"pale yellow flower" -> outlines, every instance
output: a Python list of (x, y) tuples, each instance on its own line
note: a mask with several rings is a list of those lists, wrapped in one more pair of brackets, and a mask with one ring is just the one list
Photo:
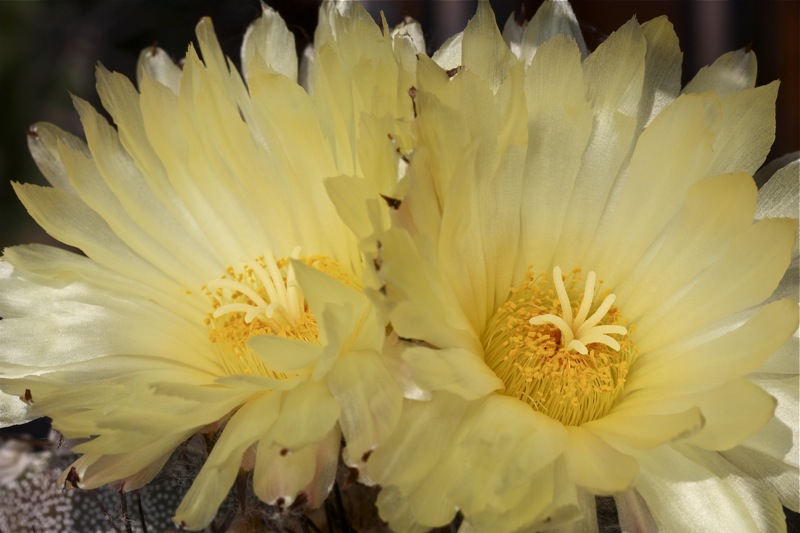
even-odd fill
[[(383, 517), (398, 531), (419, 531), (449, 523), (458, 510), (465, 516), (464, 531), (507, 532), (557, 528), (578, 520), (571, 530), (597, 531), (594, 495), (614, 495), (624, 530), (699, 531), (770, 531), (784, 529), (781, 503), (797, 511), (797, 341), (784, 345), (798, 326), (797, 267), (787, 273), (796, 237), (797, 220), (755, 216), (797, 217), (797, 164), (781, 169), (759, 199), (752, 175), (763, 162), (774, 136), (774, 103), (778, 83), (755, 88), (755, 56), (750, 52), (730, 52), (702, 71), (680, 91), (681, 52), (669, 21), (628, 22), (588, 57), (568, 3), (547, 1), (525, 29), (510, 21), (503, 39), (485, 2), (467, 27), (431, 58), (419, 57), (415, 95), (417, 139), (406, 175), (408, 191), (390, 226), (376, 226), (374, 295), (387, 307), (398, 344), (392, 348), (419, 388), (406, 400), (398, 430), (361, 465), (363, 478), (382, 487), (377, 504)], [(769, 212), (781, 196), (784, 208)]]
[(299, 66), (293, 37), (277, 13), (268, 8), (248, 32), (242, 48), (244, 80), (223, 56), (209, 20), (199, 22), (197, 34), (202, 61), (190, 46), (182, 70), (156, 47), (141, 54), (138, 91), (127, 78), (99, 67), (96, 87), (116, 129), (83, 100), (75, 99), (87, 143), (47, 123), (34, 126), (29, 135), (33, 156), (53, 187), (15, 184), (18, 195), (39, 224), (58, 240), (81, 249), (85, 256), (38, 244), (7, 249), (0, 265), (0, 383), (4, 426), (46, 414), (67, 438), (90, 438), (74, 449), (84, 454), (62, 478), (63, 484), (91, 488), (114, 482), (126, 492), (149, 482), (177, 447), (199, 432), (213, 435), (214, 447), (175, 515), (176, 522), (192, 530), (209, 524), (238, 474), (252, 470), (252, 490), (265, 502), (287, 507), (302, 492), (312, 507), (321, 504), (334, 480), (342, 435), (359, 456), (366, 454), (397, 424), (402, 394), (380, 355), (386, 324), (362, 290), (363, 261), (356, 236), (342, 223), (324, 187), (324, 179), (344, 175), (366, 178), (385, 194), (393, 194), (400, 166), (396, 145), (386, 136), (412, 117), (412, 102), (401, 88), (413, 84), (413, 60), (419, 44), (409, 36), (413, 26), (385, 36), (360, 6), (326, 4), (321, 10), (316, 46)]

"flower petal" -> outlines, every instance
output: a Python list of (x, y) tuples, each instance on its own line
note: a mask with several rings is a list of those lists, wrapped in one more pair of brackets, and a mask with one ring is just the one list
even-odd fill
[(307, 447), (321, 440), (334, 426), (338, 420), (340, 412), (339, 404), (335, 400), (324, 383), (308, 380), (291, 390), (284, 393), (279, 416), (270, 429), (268, 440), (291, 451)]
[(328, 376), (328, 386), (341, 408), (340, 425), (347, 445), (346, 456), (350, 458), (349, 463), (355, 466), (356, 462), (365, 460), (365, 455), (386, 439), (394, 429), (400, 418), (402, 402), (402, 392), (394, 379), (375, 352), (354, 351), (342, 356)]
[(669, 395), (664, 395), (662, 403), (654, 399), (649, 403), (643, 402), (635, 405), (622, 399), (616, 407), (608, 415), (581, 426), (600, 436), (626, 448), (649, 449), (696, 432), (703, 426), (704, 422), (700, 409), (693, 408), (680, 412), (664, 412), (663, 404), (671, 399)]
[(248, 79), (253, 71), (257, 68), (267, 68), (284, 75), (293, 80), (298, 80), (298, 61), (296, 52), (294, 35), (288, 29), (286, 24), (277, 12), (266, 4), (262, 4), (262, 15), (248, 27), (243, 39), (241, 51), (242, 69)]
[(479, 2), (476, 13), (468, 23), (464, 31), (462, 45), (462, 62), (465, 67), (475, 72), (490, 84), (494, 91), (506, 77), (509, 69), (514, 62), (515, 58), (504, 41), (496, 23), (495, 17), (489, 2)]
[(647, 252), (615, 290), (619, 302), (624, 306), (626, 317), (637, 324), (646, 310), (654, 308), (653, 302), (667, 301), (682, 290), (698, 274), (707, 268), (722, 254), (727, 243), (752, 224), (752, 215), (756, 199), (756, 188), (751, 177), (744, 174), (734, 174), (702, 179), (691, 186), (679, 211)]
[[(550, 199), (572, 190), (578, 177), (582, 159), (592, 132), (592, 112), (586, 100), (580, 54), (576, 45), (563, 37), (555, 37), (540, 47), (534, 59), (526, 71), (525, 90), (528, 113), (528, 146), (524, 169), (521, 238), (525, 251), (525, 262), (543, 270), (549, 269), (563, 225), (571, 223), (565, 218), (572, 215), (568, 202), (554, 202)], [(540, 231), (545, 226), (549, 231)]]
[(724, 95), (720, 98), (721, 108), (721, 120), (719, 133), (714, 142), (714, 157), (706, 175), (711, 175), (742, 171), (753, 175), (764, 162), (775, 139), (775, 101), (777, 97), (779, 82), (775, 81), (767, 85), (739, 92)]
[[(797, 221), (788, 219), (765, 219), (737, 235), (730, 243), (720, 259), (698, 276), (691, 285), (690, 292), (679, 299), (667, 300), (638, 322), (640, 339), (639, 348), (644, 352), (654, 351), (703, 328), (722, 318), (762, 302), (772, 293), (788, 266), (796, 232)], [(729, 289), (736, 286), (735, 292)]]
[(586, 45), (583, 38), (578, 21), (569, 2), (559, 1), (543, 2), (525, 28), (520, 46), (521, 50), (520, 57), (528, 64), (537, 53), (540, 47), (545, 43), (558, 35), (563, 35), (574, 41), (580, 52), (581, 58), (585, 58), (588, 54)]
[(75, 191), (69, 180), (66, 169), (59, 153), (58, 144), (63, 142), (73, 150), (81, 150), (88, 156), (88, 150), (84, 142), (54, 125), (46, 123), (36, 123), (29, 129), (28, 142), (28, 147), (38, 168), (52, 186), (65, 190), (74, 194)]
[(665, 349), (651, 354), (636, 363), (629, 374), (625, 390), (632, 392), (638, 390), (680, 384), (682, 388), (704, 387), (742, 376), (757, 369), (779, 348), (783, 345), (796, 327), (798, 320), (798, 309), (796, 304), (787, 300), (780, 300), (763, 306), (755, 316), (741, 326), (726, 334), (691, 348), (676, 350)]
[(645, 57), (645, 72), (638, 120), (642, 127), (646, 126), (657, 115), (677, 98), (681, 88), (680, 84), (682, 55), (680, 50), (677, 36), (672, 25), (667, 18), (662, 16), (646, 22), (642, 24), (642, 31), (647, 42), (647, 51)]
[(568, 443), (564, 452), (564, 458), (570, 478), (576, 484), (596, 494), (611, 494), (625, 491), (630, 487), (639, 470), (639, 465), (633, 457), (620, 452), (608, 444), (591, 430), (580, 427), (570, 426), (566, 428), (568, 435)]
[(702, 411), (705, 423), (701, 431), (689, 438), (688, 443), (709, 450), (727, 450), (741, 443), (760, 429), (771, 419), (778, 402), (762, 389), (744, 380), (736, 380), (697, 396), (696, 404)]
[(142, 50), (138, 58), (136, 71), (137, 75), (137, 81), (141, 86), (141, 80), (145, 75), (165, 86), (169, 88), (173, 93), (177, 94), (179, 89), (181, 76), (181, 70), (163, 49), (156, 46), (152, 46)]
[(173, 520), (185, 528), (197, 530), (202, 529), (212, 521), (220, 505), (228, 493), (240, 469), (243, 453), (267, 431), (278, 414), (280, 395), (267, 393), (244, 404), (228, 422), (197, 477), (184, 497), (174, 516)]
[(322, 349), (319, 345), (300, 340), (288, 339), (274, 335), (259, 335), (250, 338), (247, 343), (248, 347), (252, 349), (254, 354), (270, 369), (277, 372), (288, 373), (298, 372), (312, 365), (320, 356)]
[(686, 86), (682, 92), (686, 93), (716, 92), (720, 95), (753, 88), (756, 80), (756, 57), (753, 52), (742, 49), (727, 53), (721, 56), (710, 65), (702, 68)]
[(743, 479), (730, 474), (730, 467), (723, 464), (720, 456), (712, 452), (698, 453), (687, 447), (680, 451), (664, 446), (641, 458), (642, 471), (636, 483), (636, 488), (646, 501), (659, 530), (753, 531), (778, 531), (785, 519), (776, 497), (756, 481)]

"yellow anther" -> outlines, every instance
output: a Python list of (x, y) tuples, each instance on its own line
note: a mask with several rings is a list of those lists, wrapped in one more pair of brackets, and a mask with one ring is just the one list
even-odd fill
[[(584, 283), (580, 270), (574, 270), (565, 279), (558, 267), (553, 270), (552, 282), (546, 274), (535, 275), (531, 270), (520, 285), (509, 290), (509, 298), (496, 312), (487, 325), (482, 338), (486, 363), (505, 384), (504, 394), (524, 401), (537, 410), (567, 425), (579, 425), (602, 416), (610, 410), (623, 386), (629, 368), (637, 353), (618, 310), (614, 306), (614, 296), (609, 294), (590, 316), (598, 281), (593, 271), (587, 275)], [(617, 340), (609, 335), (621, 336)], [(580, 304), (573, 308), (573, 301)]]

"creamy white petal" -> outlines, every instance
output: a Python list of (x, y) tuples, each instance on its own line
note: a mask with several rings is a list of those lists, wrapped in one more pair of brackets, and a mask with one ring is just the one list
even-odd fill
[(328, 389), (327, 384), (309, 380), (284, 394), (280, 414), (271, 427), (269, 435), (266, 439), (275, 444), (291, 451), (308, 447), (321, 440), (335, 426), (340, 414), (340, 407)]
[(727, 243), (737, 234), (751, 225), (756, 195), (755, 185), (750, 177), (744, 174), (736, 174), (703, 179), (691, 186), (679, 211), (624, 280), (615, 287), (614, 291), (625, 310), (626, 317), (636, 324), (653, 302), (665, 301), (688, 284), (694, 276), (706, 269), (723, 251)]
[(37, 123), (30, 127), (27, 139), (29, 150), (37, 166), (51, 185), (75, 194), (75, 192), (70, 182), (65, 168), (58, 151), (58, 143), (64, 143), (74, 150), (88, 151), (86, 145), (79, 139), (54, 125), (46, 123)]
[(35, 415), (30, 410), (27, 404), (25, 403), (17, 396), (0, 392), (0, 427), (6, 427), (27, 422), (35, 418)]
[(797, 217), (798, 213), (797, 200), (800, 195), (800, 161), (795, 154), (790, 154), (792, 161), (778, 169), (759, 190), (756, 216), (756, 220), (767, 217)]
[(738, 328), (726, 334), (691, 348), (678, 350), (666, 348), (650, 354), (636, 363), (629, 374), (626, 390), (631, 392), (641, 389), (678, 384), (685, 388), (704, 387), (742, 376), (756, 370), (781, 346), (796, 328), (798, 317), (797, 305), (787, 300), (780, 300), (762, 307), (755, 316)]
[[(800, 208), (798, 208), (798, 199), (800, 199), (800, 160), (797, 153), (788, 155), (790, 161), (775, 172), (759, 190), (757, 207), (755, 216), (756, 220), (767, 217), (783, 217), (800, 218)], [(800, 233), (798, 233), (793, 255), (797, 255), (800, 242)]]
[(757, 63), (755, 53), (742, 49), (735, 51), (729, 52), (721, 56), (710, 65), (702, 68), (686, 86), (682, 92), (686, 93), (716, 92), (720, 94), (724, 94), (753, 88), (756, 80)]
[[(573, 189), (578, 175), (582, 157), (592, 132), (592, 112), (585, 98), (579, 50), (575, 44), (563, 37), (556, 37), (542, 45), (526, 72), (526, 99), (528, 111), (528, 143), (524, 174), (521, 237), (525, 252), (524, 262), (535, 266), (537, 270), (549, 270), (562, 227), (569, 222), (564, 218), (571, 215), (568, 202), (554, 202), (550, 200)], [(540, 228), (549, 228), (543, 233)]]
[(560, 0), (543, 2), (530, 21), (524, 28), (524, 34), (520, 45), (521, 51), (520, 57), (528, 64), (544, 43), (558, 35), (564, 35), (576, 42), (582, 58), (586, 57), (588, 52), (576, 17), (568, 1)]
[(146, 75), (165, 86), (177, 94), (179, 88), (181, 76), (181, 70), (163, 49), (156, 46), (151, 46), (143, 50), (139, 56), (136, 70), (138, 82), (141, 86), (142, 78)]
[[(616, 287), (636, 265), (666, 224), (681, 207), (689, 187), (703, 177), (713, 155), (712, 144), (713, 138), (709, 130), (709, 120), (704, 110), (710, 98), (684, 96), (674, 102), (654, 119), (638, 140), (617, 196), (596, 231), (604, 237), (588, 244), (585, 262), (602, 274), (609, 287)], [(664, 142), (674, 147), (675, 151), (663, 150)], [(634, 225), (630, 223), (632, 216), (643, 222)]]
[(775, 102), (778, 91), (779, 82), (776, 81), (764, 86), (724, 95), (720, 98), (721, 110), (721, 119), (719, 133), (714, 142), (714, 157), (707, 171), (708, 175), (712, 175), (738, 171), (754, 174), (765, 160), (775, 138)]
[(455, 69), (462, 65), (462, 54), (463, 32), (459, 32), (448, 38), (432, 56), (433, 61), (443, 69), (448, 70)]
[(277, 12), (266, 4), (262, 4), (262, 16), (249, 26), (244, 36), (241, 49), (242, 69), (249, 81), (251, 73), (256, 69), (265, 67), (284, 75), (293, 80), (298, 80), (298, 59), (295, 50), (295, 41), (294, 36), (288, 29), (286, 24)]
[(350, 464), (355, 466), (358, 461), (365, 461), (368, 453), (385, 440), (394, 429), (399, 420), (401, 412), (402, 394), (392, 374), (373, 353), (355, 351), (344, 355), (332, 369), (328, 377), (328, 385), (332, 394), (341, 407), (341, 414), (339, 420), (347, 445), (345, 456), (350, 458)]
[[(652, 313), (638, 321), (640, 339), (639, 348), (643, 351), (653, 351), (690, 334), (724, 317), (762, 302), (772, 293), (789, 264), (791, 250), (796, 232), (796, 221), (787, 219), (765, 219), (737, 235), (717, 262), (701, 273), (687, 289), (689, 293), (665, 302), (653, 308)], [(736, 291), (725, 290), (736, 286)]]
[(681, 67), (682, 57), (677, 36), (672, 25), (666, 17), (658, 17), (642, 24), (642, 31), (647, 42), (647, 51), (645, 57), (645, 74), (639, 113), (639, 124), (644, 127), (679, 95), (681, 87)]
[(569, 196), (567, 212), (554, 262), (567, 268), (582, 264), (585, 258), (585, 251), (590, 245), (600, 220), (607, 208), (607, 203), (613, 187), (630, 156), (630, 149), (636, 139), (636, 119), (645, 71), (646, 41), (636, 21), (630, 21), (614, 33), (582, 63), (587, 96), (594, 113), (593, 131), (582, 158), (579, 174)]
[(423, 30), (420, 23), (410, 18), (407, 18), (393, 29), (391, 34), (395, 47), (399, 41), (409, 42), (413, 47), (417, 54), (421, 53), (425, 53), (426, 48)]
[[(239, 471), (244, 451), (265, 433), (278, 415), (279, 395), (267, 393), (248, 402), (230, 419), (198, 475), (193, 482), (177, 510), (173, 519), (177, 523), (189, 529), (201, 529), (213, 520), (219, 506), (227, 495)], [(257, 425), (253, 423), (253, 419), (260, 421)]]
[(642, 472), (635, 487), (644, 498), (660, 530), (722, 530), (759, 532), (766, 531), (781, 531), (785, 525), (785, 519), (777, 497), (757, 481), (744, 477), (718, 454), (684, 446), (679, 451), (673, 448), (664, 447), (642, 459)]
[(631, 485), (639, 470), (639, 465), (634, 458), (615, 449), (592, 431), (582, 427), (570, 426), (566, 428), (569, 436), (564, 454), (564, 458), (571, 481), (595, 494), (612, 494), (627, 490)]
[(777, 401), (762, 389), (744, 380), (735, 380), (697, 397), (696, 404), (702, 412), (705, 422), (701, 430), (686, 441), (691, 444), (707, 450), (727, 450), (739, 444), (762, 428), (772, 417)]

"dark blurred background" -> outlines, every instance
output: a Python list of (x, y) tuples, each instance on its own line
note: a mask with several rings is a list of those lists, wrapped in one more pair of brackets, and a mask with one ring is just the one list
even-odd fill
[[(51, 241), (30, 219), (13, 194), (9, 181), (43, 182), (26, 149), (26, 128), (36, 121), (48, 121), (79, 135), (80, 125), (70, 103), (69, 91), (99, 106), (94, 87), (95, 62), (133, 78), (138, 51), (156, 42), (176, 59), (183, 56), (199, 18), (210, 15), (225, 51), (238, 63), (238, 49), (247, 25), (261, 13), (258, 0), (0, 0), (0, 216), (0, 248), (14, 244)], [(798, 86), (800, 1), (792, 0), (652, 0), (642, 1), (576, 0), (572, 2), (588, 44), (592, 49), (633, 15), (643, 22), (664, 13), (674, 23), (684, 54), (684, 83), (698, 70), (726, 51), (749, 46), (756, 50), (759, 66), (759, 85), (778, 79), (782, 81), (777, 104), (777, 138), (770, 158), (799, 149), (800, 99)], [(379, 0), (363, 2), (375, 16), (383, 9), (392, 26), (408, 15), (422, 22), (430, 53), (450, 35), (462, 29), (475, 9), (476, 1)], [(310, 42), (316, 22), (318, 0), (270, 0), (270, 4), (280, 12), (297, 36), (298, 48)], [(491, 0), (501, 27), (513, 11), (523, 5), (528, 17), (534, 13), (541, 0)]]

